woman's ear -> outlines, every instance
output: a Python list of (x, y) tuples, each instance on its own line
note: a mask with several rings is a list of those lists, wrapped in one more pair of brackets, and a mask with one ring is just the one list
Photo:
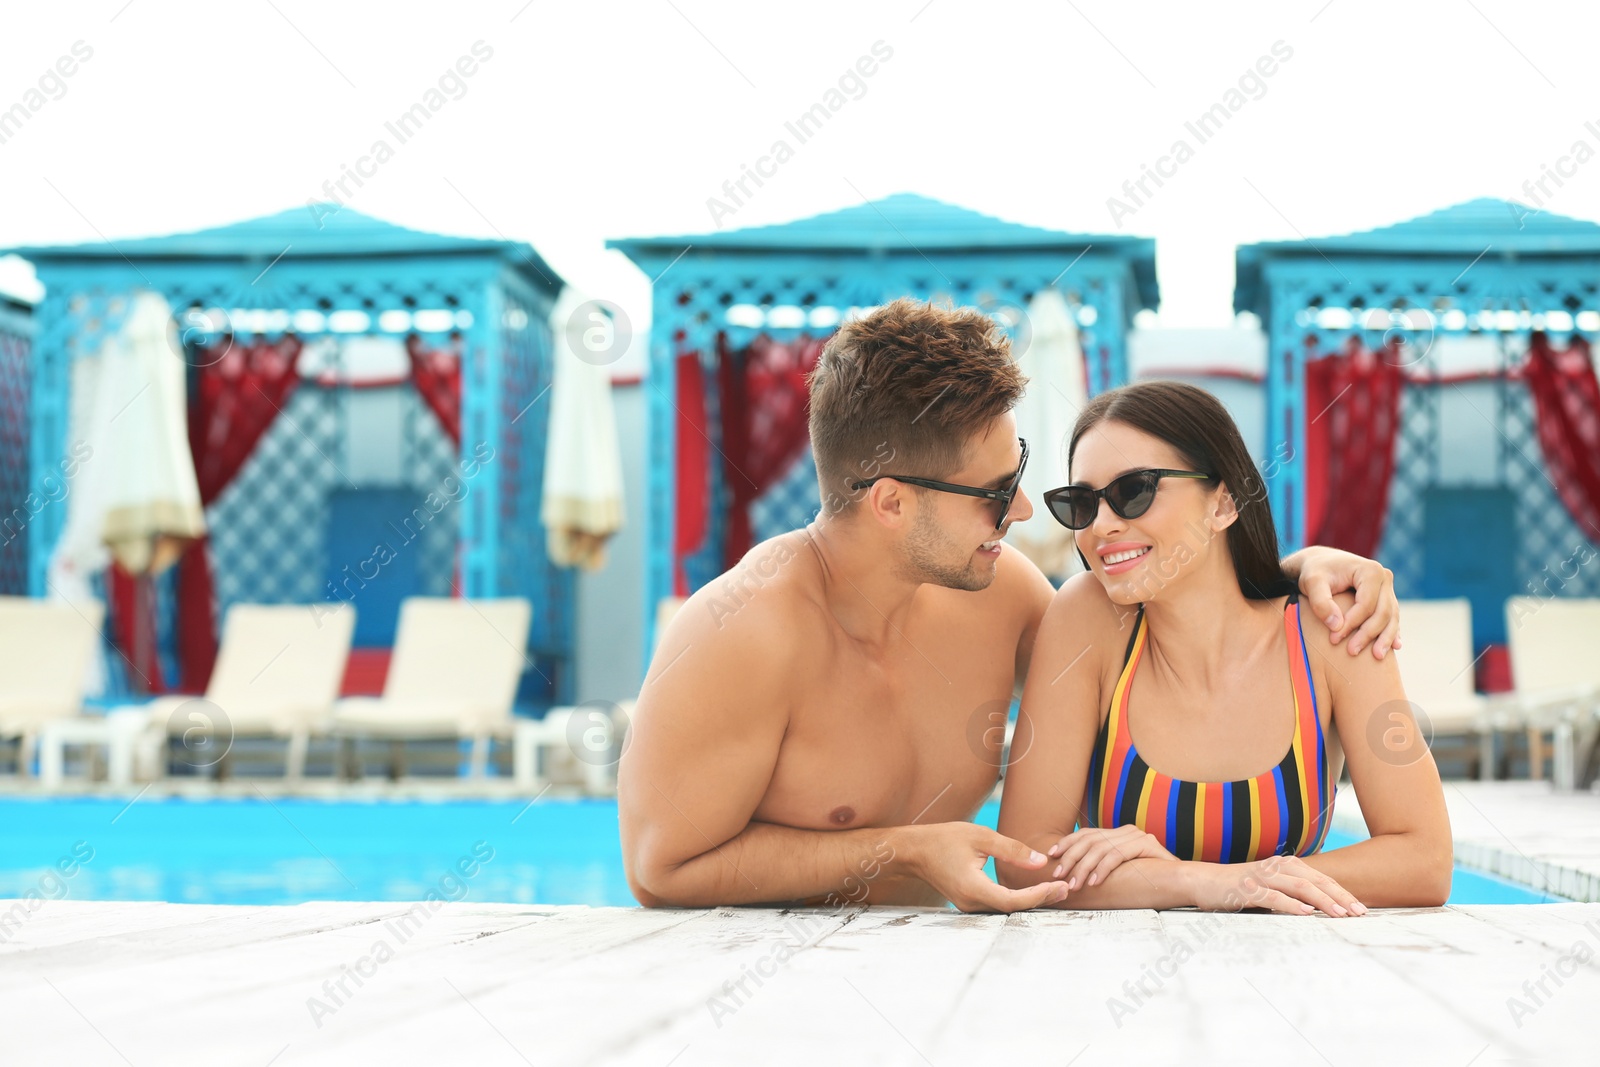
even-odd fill
[(1230, 490), (1224, 483), (1216, 490), (1211, 503), (1211, 511), (1208, 517), (1208, 523), (1214, 531), (1221, 532), (1235, 523), (1239, 516), (1238, 506)]

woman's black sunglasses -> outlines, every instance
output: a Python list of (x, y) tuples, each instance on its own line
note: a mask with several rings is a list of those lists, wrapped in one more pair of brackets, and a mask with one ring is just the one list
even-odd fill
[(1053, 518), (1071, 530), (1084, 530), (1094, 522), (1098, 512), (1098, 500), (1103, 497), (1115, 513), (1125, 519), (1134, 519), (1143, 515), (1151, 506), (1161, 479), (1170, 477), (1209, 480), (1213, 476), (1196, 472), (1167, 469), (1146, 469), (1122, 475), (1100, 490), (1074, 485), (1049, 490), (1042, 496)]
[(853, 492), (865, 489), (882, 479), (889, 479), (942, 492), (988, 499), (999, 503), (999, 513), (995, 525), (997, 531), (1003, 527), (1010, 508), (1018, 490), (1028, 459), (1029, 451), (1027, 442), (1019, 436), (1020, 459), (1017, 471), (1008, 480), (1004, 488), (998, 489), (968, 486), (920, 477), (886, 474), (854, 482), (849, 486)]

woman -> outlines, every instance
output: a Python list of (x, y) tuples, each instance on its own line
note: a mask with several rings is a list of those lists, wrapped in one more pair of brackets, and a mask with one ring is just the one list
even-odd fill
[[(1102, 394), (1083, 409), (1067, 453), (1072, 485), (1044, 494), (1051, 515), (1072, 529), (1089, 570), (1061, 587), (1039, 629), (1005, 784), (998, 830), (1060, 861), (1035, 872), (1000, 864), (1000, 881), (1013, 888), (1064, 877), (1071, 888), (1063, 908), (1176, 907), (1360, 915), (1368, 906), (1433, 906), (1445, 902), (1451, 879), (1451, 836), (1438, 772), (1407, 705), (1394, 658), (1326, 656), (1327, 626), (1299, 605), (1278, 564), (1276, 529), (1258, 476), (1232, 419), (1213, 395), (1179, 382), (1148, 382)], [(1322, 854), (1341, 768), (1346, 760), (1371, 838)]]

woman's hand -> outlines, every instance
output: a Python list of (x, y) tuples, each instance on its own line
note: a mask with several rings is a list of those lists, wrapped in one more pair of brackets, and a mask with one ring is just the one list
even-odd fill
[(1065, 874), (1068, 891), (1101, 883), (1121, 863), (1138, 857), (1176, 859), (1154, 836), (1133, 825), (1123, 825), (1108, 829), (1085, 827), (1063, 837), (1047, 851), (1047, 856), (1060, 860), (1050, 876), (1059, 881)]
[(1318, 910), (1335, 917), (1365, 914), (1367, 909), (1332, 878), (1316, 870), (1296, 856), (1274, 856), (1263, 860), (1240, 864), (1220, 864), (1206, 863), (1194, 865), (1194, 905), (1202, 910), (1219, 911), (1238, 911), (1248, 908), (1262, 908), (1282, 914), (1309, 914)]

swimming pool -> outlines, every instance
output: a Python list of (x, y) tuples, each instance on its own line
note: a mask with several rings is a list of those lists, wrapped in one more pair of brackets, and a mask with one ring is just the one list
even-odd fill
[[(449, 900), (633, 906), (623, 874), (614, 800), (479, 801), (325, 800), (283, 798), (127, 799), (97, 798), (0, 799), (0, 896), (225, 904), (291, 904), (309, 900), (418, 900), (433, 892)], [(1563, 899), (1457, 867), (1450, 903), (1540, 903)], [(998, 804), (983, 808), (978, 821), (994, 826)], [(1355, 839), (1334, 832), (1329, 846), (1347, 845)]]

